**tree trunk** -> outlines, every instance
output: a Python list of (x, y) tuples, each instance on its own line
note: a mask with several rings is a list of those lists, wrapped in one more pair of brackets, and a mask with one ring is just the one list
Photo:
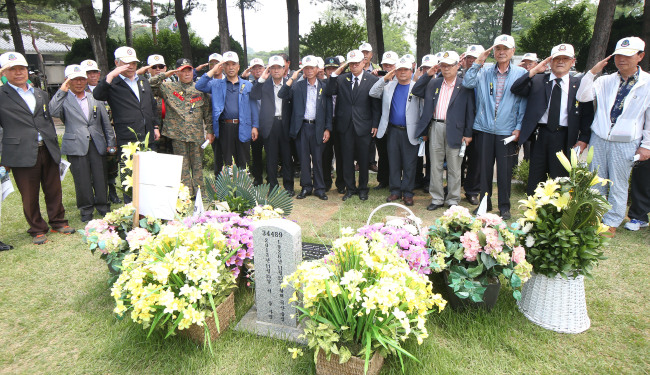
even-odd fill
[(153, 0), (150, 0), (151, 11), (150, 16), (152, 27), (152, 37), (154, 45), (157, 45), (157, 32), (156, 27), (157, 19), (154, 13), (154, 7)]
[(371, 61), (376, 63), (377, 61), (378, 48), (377, 47), (377, 36), (378, 34), (376, 26), (377, 26), (377, 21), (375, 18), (376, 13), (375, 10), (375, 0), (366, 0), (366, 16), (367, 34), (367, 38), (368, 42), (373, 48), (375, 52)]
[(514, 0), (505, 0), (504, 12), (502, 20), (502, 29), (501, 33), (511, 35), (512, 31), (512, 27), (514, 7)]
[(380, 60), (383, 55), (385, 48), (384, 44), (383, 31), (383, 21), (381, 11), (381, 0), (374, 0), (375, 21), (376, 23), (375, 27), (376, 31), (376, 36), (377, 42), (376, 49), (376, 53), (374, 54), (376, 61), (380, 61)]
[(97, 22), (92, 2), (92, 0), (82, 0), (76, 9), (92, 47), (96, 61), (101, 71), (105, 74), (109, 73), (108, 54), (106, 42), (110, 13), (110, 0), (102, 0), (102, 5), (101, 20)]
[(47, 77), (45, 73), (45, 67), (43, 57), (38, 48), (36, 44), (36, 40), (32, 26), (32, 22), (30, 19), (28, 22), (28, 29), (31, 37), (32, 45), (37, 55), (38, 61), (38, 66), (43, 78), (40, 89), (47, 88)]
[(606, 50), (608, 44), (616, 6), (616, 0), (600, 0), (597, 11), (593, 34), (587, 59), (586, 64), (586, 69), (591, 69), (596, 63), (605, 58)]
[(217, 0), (218, 14), (220, 45), (221, 49), (220, 53), (222, 54), (230, 50), (230, 37), (228, 23), (227, 11), (226, 0)]
[(182, 0), (175, 0), (175, 17), (178, 24), (179, 33), (180, 33), (183, 55), (186, 58), (192, 61), (192, 52), (189, 33), (188, 28), (183, 10)]
[(437, 7), (433, 13), (429, 14), (429, 0), (418, 0), (418, 24), (416, 36), (416, 47), (417, 61), (421, 61), (422, 57), (427, 54), (431, 53), (431, 33), (434, 26), (451, 7), (455, 0), (445, 0)]
[(132, 27), (131, 22), (131, 0), (123, 0), (124, 25), (125, 29), (125, 40), (127, 46), (132, 47), (133, 45)]
[(6, 0), (6, 10), (11, 32), (11, 34), (14, 46), (14, 51), (25, 55), (25, 50), (19, 25), (18, 20), (15, 2), (14, 0)]
[[(643, 23), (642, 30), (642, 38), (645, 42), (646, 46), (649, 46), (650, 46), (650, 0), (645, 0), (644, 5), (644, 12), (642, 18)], [(646, 71), (650, 68), (650, 54), (647, 47), (646, 48), (646, 52), (644, 57), (641, 63), (642, 69)]]
[(299, 7), (298, 0), (287, 0), (288, 28), (288, 35), (289, 57), (291, 62), (290, 69), (297, 70), (299, 66)]
[(240, 0), (241, 21), (242, 23), (243, 44), (243, 51), (244, 61), (248, 63), (247, 48), (247, 41), (245, 23), (245, 16), (244, 1)]

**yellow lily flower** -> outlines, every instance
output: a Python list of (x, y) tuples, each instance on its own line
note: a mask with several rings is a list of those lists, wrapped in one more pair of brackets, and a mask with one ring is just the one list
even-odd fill
[(572, 165), (562, 151), (560, 151), (556, 153), (556, 157), (558, 158), (560, 162), (565, 168), (568, 172), (571, 172), (572, 168)]

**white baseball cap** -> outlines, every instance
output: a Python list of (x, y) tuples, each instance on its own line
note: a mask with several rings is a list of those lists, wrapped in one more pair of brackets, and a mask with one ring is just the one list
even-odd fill
[(340, 55), (336, 56), (338, 59), (340, 64), (343, 64), (346, 60), (344, 56)]
[(249, 67), (253, 67), (257, 65), (264, 66), (264, 63), (262, 59), (258, 58), (253, 58), (250, 62)]
[(406, 54), (402, 56), (404, 57), (411, 61), (412, 64), (416, 62), (416, 61), (415, 57), (411, 54)]
[(402, 68), (412, 69), (412, 63), (413, 63), (410, 59), (405, 56), (404, 56), (399, 59), (400, 60), (396, 63), (395, 68), (396, 70)]
[(325, 65), (324, 60), (323, 61), (322, 57), (316, 57), (317, 61), (318, 68), (320, 69), (324, 69)]
[(318, 61), (316, 57), (312, 55), (308, 55), (302, 58), (302, 66), (303, 68), (309, 66), (313, 67), (317, 67), (318, 65)]
[(499, 35), (501, 36), (496, 37), (492, 46), (503, 45), (510, 49), (515, 47), (515, 41), (513, 37), (509, 35), (505, 34)]
[(359, 50), (353, 50), (349, 52), (348, 51), (347, 58), (348, 63), (355, 63), (362, 62), (364, 58), (364, 57), (363, 53)]
[(0, 56), (0, 66), (4, 67), (6, 66), (10, 67), (17, 66), (21, 66), (28, 67), (28, 63), (23, 55), (17, 52), (6, 52)]
[(442, 57), (439, 62), (439, 63), (443, 63), (451, 65), (454, 65), (458, 63), (460, 59), (458, 53), (454, 51), (445, 51), (442, 56)]
[(276, 65), (283, 67), (284, 67), (285, 63), (284, 59), (280, 56), (278, 55), (274, 55), (269, 58), (269, 61), (268, 66), (270, 67)]
[(97, 63), (93, 60), (88, 59), (83, 61), (79, 64), (86, 72), (91, 71), (98, 71), (100, 70)]
[(164, 60), (163, 56), (156, 54), (152, 55), (150, 55), (147, 60), (147, 65), (153, 66), (154, 65), (166, 65)]
[(465, 53), (466, 56), (471, 56), (477, 58), (478, 58), (481, 53), (485, 51), (484, 47), (481, 45), (469, 45)]
[(427, 54), (429, 55), (425, 55), (422, 59), (422, 63), (421, 66), (430, 67), (434, 66), (438, 63), (438, 59), (433, 55), (431, 54)]
[(213, 53), (209, 56), (208, 61), (209, 62), (215, 60), (219, 62), (223, 60), (223, 56), (221, 54), (217, 53)]
[(114, 55), (116, 60), (120, 60), (125, 63), (137, 62), (139, 61), (136, 54), (135, 50), (131, 47), (123, 46), (124, 47), (120, 47), (115, 50)]
[(238, 64), (239, 63), (239, 59), (238, 54), (232, 51), (228, 51), (223, 54), (223, 62), (227, 62), (230, 61), (234, 62)]
[(82, 66), (75, 64), (66, 67), (64, 71), (65, 76), (67, 79), (82, 78), (87, 78), (86, 72), (84, 68)]
[[(522, 62), (524, 60), (528, 60), (536, 62), (538, 61), (538, 58), (536, 53), (525, 53), (522, 58)], [(553, 48), (553, 51), (555, 51), (558, 46), (557, 46)]]
[(381, 64), (388, 64), (393, 65), (397, 63), (399, 55), (393, 51), (386, 51), (383, 55), (382, 57)]
[[(575, 55), (574, 48), (571, 44), (564, 44), (564, 43), (556, 46), (552, 48), (551, 55), (552, 59), (558, 56), (566, 56), (572, 58), (574, 58)], [(537, 56), (535, 54), (535, 62)]]
[(615, 54), (626, 56), (631, 56), (640, 52), (644, 51), (645, 47), (645, 42), (641, 39), (637, 37), (627, 37), (622, 39), (617, 42), (615, 50), (613, 54), (617, 55)]
[(373, 50), (371, 44), (366, 42), (364, 42), (359, 46), (359, 50), (362, 51), (368, 51), (372, 52)]

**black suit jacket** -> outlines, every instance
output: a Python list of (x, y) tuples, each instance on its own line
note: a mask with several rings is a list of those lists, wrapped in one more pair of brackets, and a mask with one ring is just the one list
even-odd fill
[[(270, 76), (265, 82), (260, 83), (256, 80), (250, 94), (250, 98), (256, 100), (261, 100), (261, 104), (259, 114), (259, 125), (262, 138), (265, 139), (269, 137), (274, 120), (275, 112), (275, 96), (273, 82), (273, 80)], [(291, 101), (287, 99), (282, 99), (282, 107), (281, 111), (282, 117), (282, 126), (284, 134), (288, 136), (290, 127), (291, 115)], [(282, 82), (283, 86), (287, 79), (283, 78)]]
[[(523, 144), (533, 133), (537, 127), (539, 121), (546, 111), (551, 95), (553, 83), (549, 81), (550, 73), (540, 73), (531, 78), (526, 74), (515, 81), (511, 88), (511, 93), (528, 98), (526, 110), (522, 123), (521, 131), (519, 139), (519, 144)], [(589, 143), (591, 132), (590, 128), (593, 120), (594, 115), (593, 102), (579, 103), (576, 99), (576, 94), (581, 82), (581, 78), (570, 77), (567, 106), (568, 114), (567, 124), (568, 128), (567, 144), (565, 146), (565, 151), (567, 151), (578, 141)]]
[[(462, 85), (463, 76), (459, 75), (456, 79), (455, 86), (452, 92), (446, 115), (447, 143), (451, 148), (460, 148), (461, 146), (463, 137), (472, 137), (472, 132), (475, 116), (475, 99), (474, 90), (466, 88)], [(427, 136), (429, 125), (434, 115), (444, 77), (433, 78), (427, 74), (421, 76), (411, 90), (412, 94), (424, 99), (424, 105), (421, 116), (416, 129), (416, 136)]]
[(131, 128), (137, 133), (137, 140), (144, 141), (146, 134), (150, 134), (149, 137), (151, 143), (153, 140), (153, 134), (154, 126), (160, 125), (160, 119), (155, 115), (157, 104), (148, 81), (144, 76), (140, 76), (138, 82), (140, 101), (136, 96), (129, 86), (121, 77), (117, 76), (112, 80), (110, 84), (106, 82), (105, 78), (101, 79), (93, 92), (94, 99), (103, 101), (107, 101), (110, 106), (117, 142), (120, 146), (132, 141), (136, 141), (136, 136), (128, 129)]
[(55, 128), (49, 110), (49, 99), (47, 94), (38, 88), (33, 89), (36, 100), (35, 110), (33, 114), (21, 96), (8, 83), (0, 87), (0, 125), (3, 129), (2, 148), (2, 154), (1, 159), (2, 165), (9, 167), (32, 167), (36, 164), (38, 149), (38, 133), (40, 133), (50, 154), (56, 163), (60, 163), (61, 156)]
[[(291, 126), (289, 134), (291, 138), (296, 138), (303, 124), (307, 95), (307, 80), (305, 79), (292, 83), (291, 87), (285, 83), (278, 93), (278, 97), (291, 100), (292, 106)], [(326, 85), (324, 81), (316, 79), (317, 98), (315, 122), (317, 140), (322, 140), (325, 129), (332, 131), (332, 102), (326, 94)]]
[(379, 78), (364, 70), (358, 89), (352, 94), (352, 79), (355, 77), (350, 73), (346, 73), (329, 80), (327, 91), (327, 96), (337, 95), (335, 113), (337, 120), (337, 131), (344, 132), (352, 125), (356, 133), (359, 136), (370, 134), (372, 128), (377, 128), (381, 117), (381, 100), (369, 96), (369, 91)]

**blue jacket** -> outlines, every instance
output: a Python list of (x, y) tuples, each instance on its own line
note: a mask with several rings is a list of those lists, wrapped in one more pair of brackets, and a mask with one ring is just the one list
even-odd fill
[(496, 75), (497, 64), (482, 67), (476, 63), (464, 74), (463, 86), (467, 88), (476, 88), (476, 113), (473, 130), (499, 135), (511, 135), (514, 130), (521, 130), (522, 121), (524, 116), (527, 102), (526, 98), (512, 94), (511, 89), (514, 82), (523, 75), (529, 73), (523, 68), (510, 64), (510, 71), (507, 75), (503, 95), (495, 117), (497, 76)]
[[(250, 92), (254, 85), (249, 81), (239, 77), (240, 86), (239, 97), (239, 140), (242, 142), (247, 142), (251, 140), (251, 129), (259, 127), (257, 101), (250, 98)], [(219, 119), (224, 108), (226, 92), (226, 78), (222, 79), (214, 79), (204, 74), (196, 83), (195, 87), (200, 91), (212, 94), (212, 107), (213, 129), (215, 137), (219, 138)]]

